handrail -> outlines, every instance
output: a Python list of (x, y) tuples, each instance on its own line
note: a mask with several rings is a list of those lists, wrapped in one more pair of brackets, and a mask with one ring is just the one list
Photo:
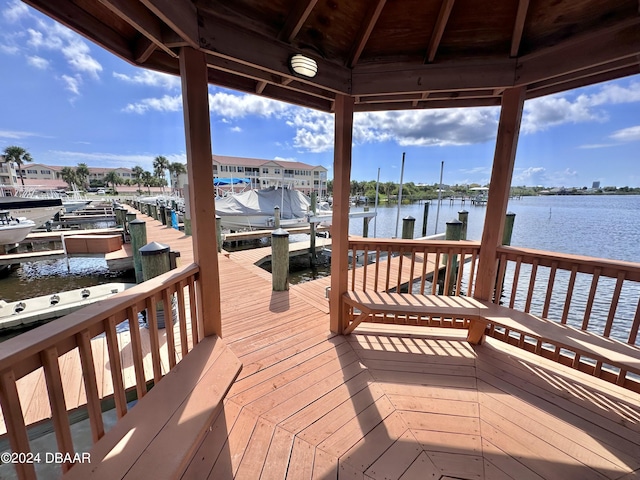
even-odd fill
[[(60, 357), (76, 349), (83, 378), (89, 419), (94, 444), (105, 434), (100, 400), (111, 392), (99, 392), (97, 378), (108, 375), (106, 365), (93, 360), (94, 337), (103, 334), (107, 353), (117, 416), (121, 419), (128, 411), (126, 390), (135, 387), (138, 399), (147, 394), (147, 380), (160, 381), (163, 375), (161, 356), (171, 369), (199, 342), (199, 336), (196, 304), (199, 266), (192, 264), (168, 272), (107, 299), (95, 303), (64, 317), (5, 341), (0, 352), (0, 404), (12, 451), (26, 453), (30, 452), (26, 422), (21, 403), (17, 381), (42, 367), (46, 382), (52, 421), (58, 445), (57, 452), (73, 455), (74, 449), (67, 411), (81, 405), (67, 405), (60, 361)], [(129, 320), (131, 360), (136, 378), (125, 379), (123, 374), (122, 353), (116, 326), (125, 320)], [(143, 340), (137, 314), (146, 311), (152, 372), (145, 372), (143, 358)], [(166, 353), (161, 349), (157, 321), (159, 307), (164, 310), (166, 329)], [(32, 463), (16, 465), (19, 478), (36, 478)], [(174, 321), (177, 320), (180, 346), (178, 351)], [(95, 374), (101, 365), (105, 370), (99, 377)], [(71, 467), (71, 463), (63, 463), (63, 472)]]

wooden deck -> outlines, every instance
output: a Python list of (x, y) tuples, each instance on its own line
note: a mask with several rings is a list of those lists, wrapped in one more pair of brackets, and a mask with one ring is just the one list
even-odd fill
[[(216, 419), (183, 478), (236, 479), (266, 478), (455, 479), (640, 479), (640, 396), (491, 339), (483, 346), (469, 347), (463, 331), (372, 324), (347, 338), (328, 334), (328, 314), (295, 290), (288, 292), (271, 292), (269, 282), (252, 274), (251, 269), (221, 256), (223, 278), (234, 278), (223, 283), (223, 337), (245, 367), (229, 393), (223, 413)], [(251, 291), (240, 305), (233, 295), (250, 284)], [(233, 277), (224, 275), (232, 269)]]

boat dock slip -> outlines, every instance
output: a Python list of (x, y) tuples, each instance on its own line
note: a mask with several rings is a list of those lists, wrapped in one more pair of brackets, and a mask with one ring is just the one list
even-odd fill
[(75, 229), (46, 232), (38, 232), (30, 233), (21, 243), (27, 243), (48, 242), (61, 241), (61, 235), (97, 235), (106, 234), (108, 235), (113, 234), (122, 233), (122, 227), (112, 227), (114, 228), (90, 229), (85, 230)]
[[(257, 239), (270, 237), (274, 229), (269, 230), (257, 230), (253, 231), (229, 233), (223, 234), (223, 239), (224, 243), (236, 241), (252, 240)], [(285, 228), (290, 235), (301, 234), (310, 234), (310, 227)], [(329, 230), (329, 228), (324, 226), (316, 226), (316, 232), (324, 232)]]

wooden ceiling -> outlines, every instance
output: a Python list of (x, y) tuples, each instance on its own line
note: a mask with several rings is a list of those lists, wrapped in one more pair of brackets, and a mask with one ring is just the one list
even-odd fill
[[(337, 93), (350, 94), (356, 98), (356, 111), (498, 105), (503, 89), (522, 84), (527, 87), (527, 99), (629, 75), (640, 73), (640, 0), (266, 0), (22, 0), (131, 63), (167, 73), (178, 74), (178, 54), (181, 47), (190, 46), (207, 52), (210, 83), (330, 112)], [(318, 75), (312, 79), (296, 78), (288, 68), (288, 59), (295, 53), (303, 53), (318, 61)]]

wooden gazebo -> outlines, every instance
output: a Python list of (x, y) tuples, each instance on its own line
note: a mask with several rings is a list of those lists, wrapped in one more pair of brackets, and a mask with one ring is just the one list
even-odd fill
[[(207, 85), (213, 84), (335, 114), (333, 234), (330, 301), (330, 331), (339, 334), (353, 330), (354, 305), (345, 303), (350, 281), (348, 249), (380, 249), (373, 244), (352, 243), (348, 236), (348, 218), (353, 112), (501, 105), (501, 111), (483, 235), (480, 245), (465, 244), (448, 255), (473, 255), (474, 280), (473, 309), (491, 302), (507, 261), (544, 267), (592, 274), (596, 285), (600, 275), (627, 281), (640, 282), (640, 270), (637, 265), (545, 256), (529, 251), (514, 251), (500, 247), (524, 101), (528, 99), (640, 73), (640, 17), (638, 0), (523, 0), (484, 2), (465, 0), (264, 0), (23, 0), (30, 5), (134, 65), (180, 76), (182, 84), (195, 265), (170, 279), (181, 287), (197, 285), (197, 316), (203, 327), (200, 337), (225, 337), (225, 323), (221, 313), (220, 259), (212, 245), (216, 236), (211, 143)], [(600, 343), (594, 349), (594, 365), (581, 363), (581, 340), (561, 342), (547, 355), (541, 345), (550, 339), (541, 335), (529, 349), (523, 335), (536, 335), (532, 329), (523, 331), (519, 346), (635, 391), (638, 382), (626, 373), (638, 369), (633, 351), (640, 321), (638, 312), (627, 343), (611, 358), (618, 371), (608, 371)], [(14, 370), (6, 366), (28, 357), (28, 366), (13, 367), (17, 372), (51, 364), (56, 347), (46, 347), (40, 361), (16, 348), (14, 353), (1, 360), (3, 405), (16, 407)], [(58, 349), (87, 351), (87, 336), (103, 331), (86, 323), (86, 333), (78, 326)], [(466, 324), (472, 344), (481, 341), (487, 322), (476, 321), (481, 315), (474, 313)], [(109, 311), (109, 325), (145, 306), (123, 303)], [(157, 281), (145, 298), (148, 306), (154, 304), (153, 292), (166, 300), (171, 293)], [(409, 258), (421, 246), (409, 243), (400, 255)], [(26, 433), (13, 436), (13, 449), (21, 449)], [(292, 61), (306, 62), (307, 70), (295, 71)], [(574, 348), (574, 357), (563, 360), (562, 350)], [(440, 245), (437, 255), (447, 254), (446, 245)], [(509, 344), (509, 329), (508, 325), (503, 336)], [(98, 425), (94, 440), (102, 436)], [(69, 444), (62, 434), (58, 443)], [(500, 324), (496, 313), (492, 325)]]

